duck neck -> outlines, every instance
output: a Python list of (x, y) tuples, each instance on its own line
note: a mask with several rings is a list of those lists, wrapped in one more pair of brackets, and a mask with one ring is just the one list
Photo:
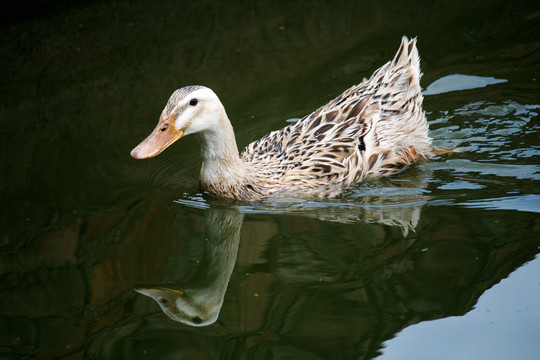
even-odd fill
[(205, 188), (209, 185), (213, 187), (215, 183), (224, 188), (241, 182), (245, 175), (244, 163), (240, 158), (232, 125), (224, 113), (220, 120), (220, 127), (215, 130), (208, 130), (200, 134), (201, 152), (203, 162), (200, 177), (201, 183)]

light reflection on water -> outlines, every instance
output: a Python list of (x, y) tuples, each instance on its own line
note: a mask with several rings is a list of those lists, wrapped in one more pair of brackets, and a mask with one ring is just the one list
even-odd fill
[(505, 197), (472, 201), (460, 205), (468, 207), (490, 209), (515, 210), (520, 211), (540, 213), (540, 195), (534, 194), (525, 194), (527, 195)]
[[(387, 342), (383, 354), (380, 358), (384, 360), (411, 358), (421, 360), (426, 359), (462, 359), (469, 358), (472, 352), (478, 354), (474, 358), (507, 359), (515, 358), (516, 348), (520, 349), (520, 359), (536, 359), (538, 352), (537, 346), (533, 340), (540, 324), (540, 315), (534, 310), (540, 302), (540, 284), (537, 277), (540, 272), (540, 259), (536, 258), (513, 273), (494, 288), (488, 290), (480, 298), (474, 310), (462, 317), (451, 317), (435, 322), (427, 322), (409, 327), (396, 338)], [(445, 338), (451, 338), (453, 342), (441, 341)], [(524, 297), (516, 295), (525, 293), (529, 294)], [(492, 339), (498, 339), (495, 343)]]
[(480, 88), (490, 85), (507, 82), (507, 79), (496, 79), (492, 77), (484, 77), (456, 74), (449, 75), (437, 80), (428, 86), (423, 93), (425, 95), (435, 95), (455, 91), (459, 91)]

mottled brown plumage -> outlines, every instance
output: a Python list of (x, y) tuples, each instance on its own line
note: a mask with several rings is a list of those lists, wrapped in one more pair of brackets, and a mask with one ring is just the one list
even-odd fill
[(394, 59), (377, 70), (370, 78), (349, 89), (332, 101), (296, 122), (280, 130), (275, 131), (248, 145), (239, 156), (233, 130), (220, 100), (210, 89), (200, 86), (192, 86), (179, 89), (171, 97), (154, 132), (131, 153), (134, 158), (144, 158), (156, 155), (180, 137), (193, 133), (200, 134), (203, 161), (200, 180), (201, 188), (216, 196), (244, 200), (258, 199), (270, 196), (331, 197), (367, 177), (392, 174), (402, 170), (419, 157), (426, 158), (432, 154), (431, 140), (428, 136), (428, 125), (422, 107), (423, 99), (419, 83), (421, 76), (416, 41), (404, 38)]

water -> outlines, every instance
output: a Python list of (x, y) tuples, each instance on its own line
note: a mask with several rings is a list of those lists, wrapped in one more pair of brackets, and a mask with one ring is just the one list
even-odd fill
[[(279, 6), (250, 1), (234, 6), (199, 2), (179, 5), (163, 2), (146, 3), (134, 1), (58, 5), (47, 11), (15, 11), (16, 17), (2, 27), (0, 38), (0, 147), (2, 207), (0, 242), (0, 357), (8, 359), (281, 358), (307, 359), (538, 358), (540, 278), (538, 274), (540, 192), (539, 135), (540, 7), (533, 1), (477, 3), (472, 2), (384, 4), (380, 2), (300, 3)], [(460, 150), (415, 165), (396, 176), (366, 181), (335, 199), (321, 201), (290, 199), (268, 200), (252, 203), (231, 203), (201, 194), (196, 185), (201, 160), (196, 139), (186, 137), (155, 159), (134, 162), (128, 152), (152, 130), (171, 91), (187, 84), (207, 84), (221, 97), (235, 128), (239, 147), (306, 114), (371, 73), (394, 55), (402, 35), (417, 36), (424, 75), (425, 105), (435, 146)], [(136, 292), (135, 288), (172, 289), (189, 295), (195, 308), (184, 305), (176, 322), (170, 319), (153, 299)], [(218, 321), (206, 327), (204, 316)]]

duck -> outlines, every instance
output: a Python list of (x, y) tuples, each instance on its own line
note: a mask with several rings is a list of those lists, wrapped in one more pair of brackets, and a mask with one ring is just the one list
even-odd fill
[(279, 130), (274, 131), (251, 143), (240, 153), (236, 142), (234, 130), (223, 105), (214, 91), (207, 87), (199, 85), (186, 86), (174, 91), (162, 112), (157, 125), (150, 135), (131, 151), (133, 159), (143, 159), (156, 156), (182, 137), (192, 134), (199, 135), (202, 159), (199, 181), (200, 189), (215, 197), (244, 201), (259, 200), (273, 197), (334, 198), (366, 178), (395, 174), (402, 171), (415, 161), (432, 157), (433, 153), (427, 120), (423, 107), (423, 97), (420, 85), (420, 59), (416, 45), (417, 39), (404, 37), (394, 58), (375, 71), (369, 79), (364, 79), (315, 111)]

